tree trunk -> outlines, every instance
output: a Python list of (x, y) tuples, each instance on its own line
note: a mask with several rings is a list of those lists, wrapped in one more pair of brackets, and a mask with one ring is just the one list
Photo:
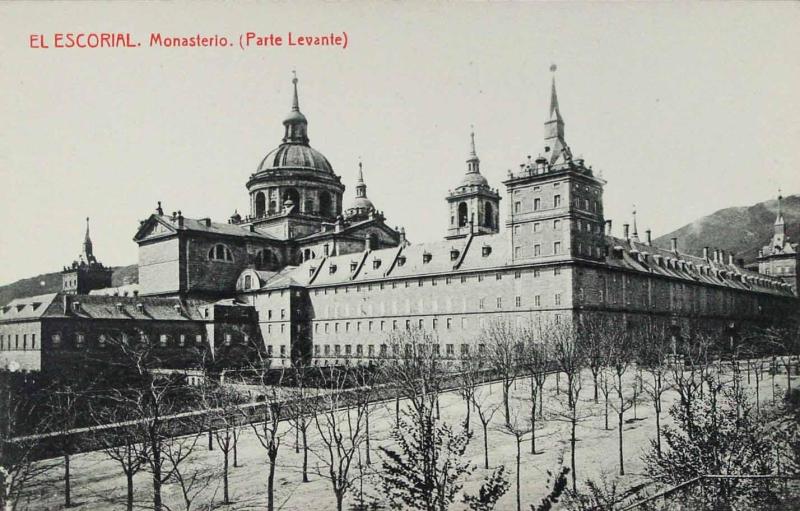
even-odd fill
[(308, 451), (309, 451), (307, 439), (307, 430), (303, 429), (302, 433), (303, 447), (303, 457), (302, 478), (303, 482), (309, 482), (308, 475)]
[(539, 396), (539, 417), (543, 419), (543, 396), (544, 392), (543, 389), (544, 385), (542, 384), (537, 390), (537, 392)]
[(153, 447), (153, 466), (152, 464), (153, 472), (153, 499), (154, 511), (162, 511), (161, 481), (160, 445), (156, 442)]
[(224, 456), (223, 465), (223, 494), (224, 504), (230, 504), (229, 493), (229, 450), (227, 445), (223, 452)]
[(396, 427), (398, 427), (399, 429), (400, 423), (400, 416), (399, 418), (400, 412), (400, 401), (399, 396), (400, 395), (396, 396), (395, 404), (396, 420)]
[(516, 507), (517, 511), (521, 511), (521, 502), (520, 479), (520, 471), (521, 451), (520, 447), (521, 441), (521, 437), (517, 437), (516, 442), (516, 449), (517, 447), (516, 455)]
[(70, 458), (69, 454), (64, 454), (64, 461), (65, 469), (64, 473), (65, 491), (64, 495), (65, 499), (65, 507), (72, 507), (71, 496), (71, 489), (70, 466)]
[(791, 361), (790, 359), (784, 364), (787, 374), (786, 376), (787, 380), (787, 393), (791, 393), (792, 388), (791, 387)]
[(656, 441), (657, 453), (660, 458), (661, 456), (661, 445), (660, 422), (660, 406), (656, 408), (656, 430), (657, 436)]
[(236, 429), (234, 426), (233, 433), (233, 466), (234, 468), (238, 467), (238, 434)]
[(126, 470), (126, 484), (127, 488), (126, 505), (126, 511), (133, 511), (134, 503), (134, 489), (133, 474), (130, 470)]
[(296, 421), (295, 434), (295, 453), (299, 455), (300, 449), (300, 441), (299, 443), (300, 437), (299, 439), (300, 431), (301, 427), (302, 427), (300, 423), (301, 419), (298, 417)]
[(343, 507), (343, 493), (339, 492), (335, 492), (336, 504), (337, 511), (342, 511)]
[(369, 420), (370, 414), (370, 409), (367, 403), (365, 410), (365, 436), (366, 458), (366, 464), (371, 466), (370, 443), (370, 424)]
[(531, 378), (531, 454), (536, 454), (535, 439), (535, 429), (536, 407), (537, 397), (535, 392), (535, 388), (533, 378)]
[(488, 452), (488, 432), (487, 428), (489, 423), (483, 423), (483, 432), (484, 454), (484, 461), (485, 469), (489, 469)]
[(509, 390), (510, 384), (509, 386), (506, 379), (503, 384), (503, 399), (505, 419), (507, 425), (511, 424), (510, 423), (510, 418), (509, 397)]
[(274, 511), (274, 485), (275, 465), (275, 461), (276, 455), (272, 455), (270, 452), (269, 461), (268, 486), (268, 494), (267, 511)]
[(570, 441), (571, 447), (571, 465), (572, 483), (573, 491), (577, 491), (576, 488), (577, 487), (576, 482), (577, 481), (576, 474), (576, 461), (575, 457), (576, 435), (576, 427), (577, 417), (575, 416), (575, 412), (573, 409), (573, 415), (571, 419), (571, 437)]
[(619, 440), (619, 467), (620, 467), (619, 471), (620, 475), (625, 475), (624, 469), (623, 452), (623, 413), (621, 410), (618, 414), (619, 422), (619, 428), (618, 432)]
[(465, 399), (466, 407), (465, 428), (468, 433), (470, 430), (471, 408), (469, 399)]
[(559, 395), (560, 393), (560, 372), (558, 371), (556, 371), (556, 395)]
[(211, 451), (213, 450), (213, 432), (211, 428), (212, 427), (209, 427), (208, 432), (208, 450)]
[(594, 398), (594, 403), (597, 404), (598, 402), (598, 388), (597, 373), (593, 373), (593, 378)]

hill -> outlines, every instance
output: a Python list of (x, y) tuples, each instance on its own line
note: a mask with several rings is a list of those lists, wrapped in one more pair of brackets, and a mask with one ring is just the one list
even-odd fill
[[(726, 208), (696, 220), (678, 229), (653, 240), (653, 244), (662, 248), (670, 248), (670, 238), (677, 237), (680, 251), (693, 254), (702, 254), (703, 247), (718, 248), (734, 254), (736, 258), (744, 259), (745, 264), (755, 261), (759, 249), (771, 239), (778, 206), (777, 198), (750, 206)], [(794, 195), (783, 198), (782, 211), (786, 223), (788, 236), (795, 242), (800, 240), (800, 195)]]
[[(61, 272), (54, 272), (52, 273), (42, 274), (35, 277), (23, 279), (7, 285), (0, 286), (0, 305), (4, 305), (12, 300), (16, 298), (56, 292), (60, 291), (62, 286), (62, 281)], [(138, 283), (138, 265), (129, 265), (131, 266), (113, 267), (112, 282), (112, 286), (119, 286), (128, 283)]]

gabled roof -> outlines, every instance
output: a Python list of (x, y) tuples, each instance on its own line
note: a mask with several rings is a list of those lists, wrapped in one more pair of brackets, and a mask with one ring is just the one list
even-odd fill
[(58, 293), (50, 293), (41, 295), (14, 299), (6, 305), (0, 308), (0, 321), (6, 321), (41, 318), (58, 295)]
[(398, 236), (397, 232), (387, 226), (380, 217), (377, 217), (351, 223), (344, 226), (344, 228), (337, 232), (333, 230), (321, 231), (310, 234), (296, 239), (295, 241), (302, 243), (330, 236), (352, 236), (359, 230), (370, 225), (376, 225), (393, 237), (397, 238)]
[(147, 238), (148, 233), (152, 231), (155, 225), (163, 226), (163, 232), (152, 237), (170, 236), (180, 231), (197, 232), (227, 236), (231, 236), (269, 240), (276, 240), (278, 239), (257, 229), (251, 230), (250, 226), (244, 226), (236, 224), (214, 222), (206, 219), (194, 219), (186, 217), (176, 217), (164, 215), (153, 214), (142, 224), (134, 237), (134, 241), (141, 241)]

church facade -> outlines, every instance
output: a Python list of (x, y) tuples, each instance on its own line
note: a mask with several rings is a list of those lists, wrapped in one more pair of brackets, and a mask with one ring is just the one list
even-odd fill
[[(762, 323), (799, 313), (796, 289), (773, 273), (748, 271), (717, 250), (694, 256), (681, 251), (677, 238), (669, 251), (652, 246), (649, 230), (641, 240), (636, 225), (625, 225), (622, 237), (614, 236), (604, 213), (603, 190), (607, 183), (569, 149), (553, 76), (550, 105), (540, 156), (525, 161), (504, 180), (504, 196), (483, 177), (473, 132), (465, 169), (456, 186), (445, 196), (449, 226), (440, 241), (410, 244), (403, 229), (393, 229), (369, 198), (361, 165), (352, 201), (344, 203), (345, 186), (329, 161), (309, 143), (307, 118), (300, 111), (296, 76), (290, 113), (283, 122), (284, 135), (277, 148), (269, 152), (246, 181), (251, 210), (244, 215), (235, 212), (226, 222), (184, 217), (181, 211), (165, 213), (161, 206), (142, 222), (133, 239), (139, 245), (139, 282), (137, 296), (129, 298), (133, 307), (145, 302), (173, 308), (173, 325), (187, 325), (185, 334), (174, 328), (163, 338), (158, 317), (135, 316), (167, 347), (186, 339), (213, 346), (255, 343), (279, 366), (299, 362), (328, 366), (382, 355), (388, 335), (402, 330), (423, 329), (436, 334), (441, 354), (455, 358), (480, 342), (483, 329), (497, 320), (525, 326), (536, 322), (570, 322), (583, 311), (602, 311), (619, 315), (622, 320), (658, 317), (678, 328), (685, 320), (698, 319), (731, 331), (749, 322)], [(218, 329), (208, 309), (226, 311), (230, 330)], [(81, 314), (53, 297), (51, 310), (63, 310), (65, 316)], [(79, 330), (83, 340), (102, 334), (88, 322)], [(40, 349), (45, 349), (60, 332), (40, 334)], [(119, 301), (114, 295), (92, 297), (92, 304)], [(9, 323), (0, 314), (0, 329)]]

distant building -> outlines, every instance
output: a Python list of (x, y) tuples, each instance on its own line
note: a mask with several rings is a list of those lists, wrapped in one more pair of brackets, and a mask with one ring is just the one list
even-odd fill
[[(668, 251), (652, 246), (648, 230), (642, 242), (634, 219), (632, 233), (626, 224), (621, 237), (614, 236), (604, 213), (603, 193), (606, 182), (580, 159), (574, 158), (568, 145), (553, 76), (550, 106), (540, 155), (524, 162), (504, 180), (506, 212), (501, 220), (499, 192), (482, 176), (473, 131), (464, 175), (446, 197), (448, 228), (442, 241), (410, 244), (403, 229), (391, 228), (368, 196), (361, 163), (352, 204), (343, 207), (344, 186), (328, 160), (309, 145), (307, 118), (300, 112), (296, 77), (290, 113), (283, 122), (284, 137), (246, 180), (251, 212), (243, 217), (236, 211), (226, 223), (184, 217), (181, 211), (165, 214), (161, 206), (141, 224), (133, 239), (139, 246), (139, 296), (97, 296), (110, 291), (98, 290), (88, 297), (63, 295), (13, 302), (0, 313), (0, 351), (7, 360), (29, 356), (25, 351), (40, 351), (40, 368), (57, 367), (67, 345), (74, 352), (98, 346), (109, 328), (146, 332), (151, 342), (163, 342), (178, 353), (198, 337), (218, 364), (241, 365), (242, 357), (223, 357), (219, 346), (255, 343), (278, 366), (300, 361), (321, 366), (380, 356), (386, 349), (386, 337), (393, 332), (420, 328), (437, 334), (443, 356), (456, 357), (478, 341), (484, 328), (496, 320), (521, 325), (546, 321), (571, 322), (582, 312), (597, 311), (618, 315), (627, 325), (653, 317), (670, 325), (678, 337), (688, 321), (699, 320), (732, 336), (749, 323), (770, 323), (798, 313), (798, 300), (789, 282), (770, 265), (796, 257), (797, 248), (787, 244), (777, 221), (773, 247), (762, 252), (763, 272), (747, 271), (717, 249), (699, 256), (681, 252), (676, 238)], [(92, 260), (90, 241), (85, 256), (88, 265)], [(190, 363), (180, 358), (173, 359), (178, 367)]]
[(759, 273), (775, 277), (790, 285), (797, 295), (799, 279), (798, 269), (800, 261), (800, 244), (792, 243), (786, 233), (786, 227), (781, 208), (782, 197), (778, 196), (778, 210), (774, 226), (774, 234), (769, 244), (764, 246), (759, 252), (757, 260)]
[(87, 294), (93, 290), (107, 288), (112, 285), (112, 269), (106, 267), (98, 261), (93, 252), (93, 245), (90, 237), (89, 226), (89, 217), (86, 221), (86, 231), (82, 251), (77, 260), (73, 261), (71, 265), (64, 268), (62, 272), (62, 292), (66, 294)]

